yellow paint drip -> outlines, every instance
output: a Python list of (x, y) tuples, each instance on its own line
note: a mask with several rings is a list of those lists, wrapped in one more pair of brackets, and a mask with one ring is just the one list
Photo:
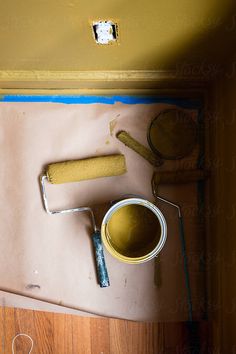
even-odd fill
[(117, 120), (116, 119), (112, 119), (114, 120), (110, 121), (109, 125), (110, 129), (110, 134), (112, 137), (113, 133), (113, 132), (117, 123)]
[(141, 205), (131, 204), (120, 208), (113, 214), (107, 225), (107, 229), (106, 230), (112, 246), (118, 253), (124, 256), (133, 258), (142, 257), (152, 252), (160, 240), (161, 232), (161, 226), (155, 214), (149, 209)]

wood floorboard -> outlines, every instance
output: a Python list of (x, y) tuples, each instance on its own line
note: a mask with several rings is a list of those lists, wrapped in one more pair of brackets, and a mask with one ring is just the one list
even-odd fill
[(58, 348), (56, 348), (54, 349), (59, 351), (57, 352), (60, 354), (69, 354), (73, 353), (73, 341), (72, 322), (72, 316), (70, 315), (63, 315), (63, 319), (60, 317), (58, 317), (62, 315), (60, 314), (59, 316), (57, 313), (58, 319), (56, 320), (61, 322), (64, 321), (64, 349), (60, 344), (60, 337), (59, 339)]
[[(137, 354), (172, 354), (195, 353), (204, 354), (209, 353), (207, 348), (208, 336), (208, 324), (205, 322), (194, 322), (192, 326), (184, 322), (174, 323), (148, 323), (102, 318), (82, 317), (78, 316), (28, 310), (17, 309), (2, 307), (0, 310), (0, 338), (1, 336), (0, 354), (12, 354), (11, 347), (13, 337), (19, 333), (25, 333), (31, 336), (34, 342), (34, 346), (32, 354)], [(29, 352), (30, 342), (28, 338), (24, 337), (18, 337), (15, 342), (14, 350), (16, 354), (25, 354)]]
[(35, 346), (37, 349), (39, 353), (48, 354), (56, 353), (54, 351), (54, 323), (53, 318), (54, 314), (52, 313), (46, 312), (34, 311), (33, 315), (34, 315), (35, 337)]
[(5, 323), (4, 318), (4, 308), (0, 307), (0, 342), (1, 340), (0, 345), (0, 347), (3, 352), (4, 350), (4, 344), (5, 346), (4, 339), (4, 327)]
[(15, 326), (15, 318), (14, 314), (15, 310), (12, 308), (5, 308), (3, 309), (4, 315), (4, 348), (5, 352), (3, 353), (11, 353), (11, 346), (13, 337), (17, 334), (17, 332)]
[(91, 336), (91, 353), (98, 353), (109, 354), (110, 352), (110, 342), (109, 323), (109, 319), (95, 318), (91, 318), (90, 320)]
[(72, 348), (72, 343), (71, 341), (71, 345), (68, 349), (67, 345), (69, 344), (68, 340), (68, 336), (67, 329), (65, 325), (65, 317), (66, 315), (57, 314), (55, 313), (53, 317), (53, 322), (54, 334), (53, 339), (54, 337), (54, 344), (53, 342), (54, 349), (56, 353), (69, 353)]
[(90, 321), (86, 318), (81, 317), (77, 316), (72, 316), (72, 327), (71, 329), (73, 341), (73, 351), (72, 349), (73, 354), (81, 353), (86, 354), (91, 354), (91, 344), (92, 346), (91, 330)]

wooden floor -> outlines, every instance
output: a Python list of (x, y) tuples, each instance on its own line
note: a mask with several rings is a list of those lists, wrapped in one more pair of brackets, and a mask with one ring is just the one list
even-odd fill
[[(88, 318), (71, 315), (7, 308), (0, 308), (0, 326), (1, 346), (0, 353), (11, 354), (11, 346), (13, 337), (19, 333), (25, 333), (31, 336), (34, 342), (34, 346), (32, 354), (46, 354), (50, 353), (61, 354), (67, 353), (82, 354), (179, 354), (201, 353), (202, 354), (207, 352), (207, 330), (206, 323), (193, 323), (191, 331), (186, 323), (168, 323), (164, 324), (144, 323), (104, 318)], [(15, 344), (15, 353), (24, 354), (28, 353), (30, 348), (30, 341), (25, 337), (17, 337)], [(192, 334), (194, 328), (194, 337)], [(201, 342), (201, 348), (198, 346)]]

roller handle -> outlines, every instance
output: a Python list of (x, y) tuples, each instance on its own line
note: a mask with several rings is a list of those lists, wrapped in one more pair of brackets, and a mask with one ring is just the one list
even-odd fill
[(187, 183), (196, 182), (202, 180), (204, 180), (209, 177), (209, 172), (204, 170), (196, 169), (192, 170), (188, 170), (170, 171), (160, 171), (155, 173), (154, 176), (154, 180), (157, 185), (162, 184), (176, 184)]
[(95, 256), (96, 260), (97, 274), (100, 287), (102, 288), (110, 286), (110, 284), (107, 270), (104, 255), (103, 248), (100, 231), (95, 231), (93, 235), (92, 234), (92, 239), (94, 248)]

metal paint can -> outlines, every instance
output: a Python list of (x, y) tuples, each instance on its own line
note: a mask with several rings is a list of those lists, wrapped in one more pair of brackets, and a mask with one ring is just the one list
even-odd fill
[(103, 243), (110, 254), (119, 260), (126, 263), (133, 264), (139, 264), (151, 260), (162, 250), (167, 238), (167, 226), (165, 218), (159, 209), (153, 203), (141, 198), (130, 198), (119, 201), (108, 210), (103, 219), (101, 227), (101, 234)]

